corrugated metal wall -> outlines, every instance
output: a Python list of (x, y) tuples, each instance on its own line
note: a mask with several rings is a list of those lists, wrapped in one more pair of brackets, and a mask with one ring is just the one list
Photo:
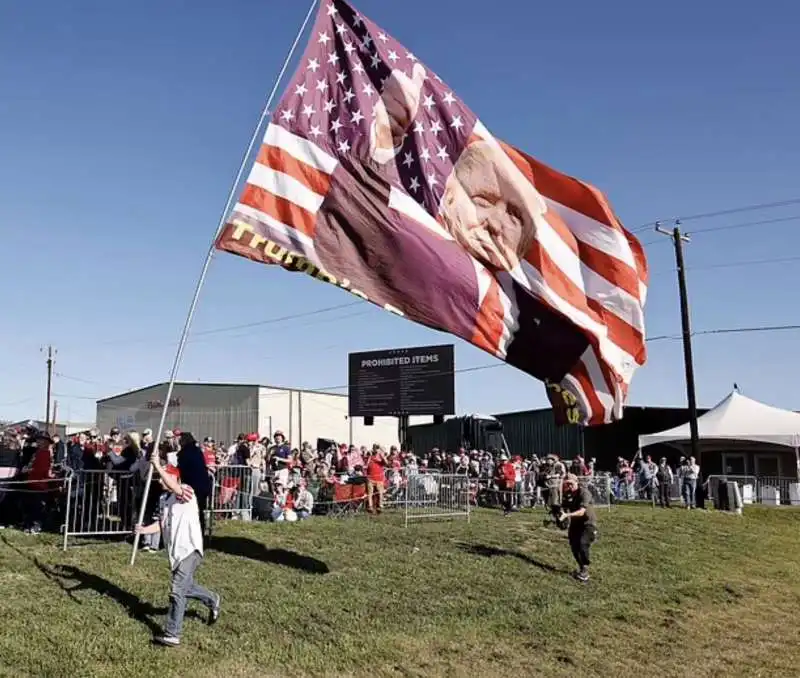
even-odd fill
[[(192, 432), (198, 440), (209, 435), (222, 442), (232, 442), (238, 434), (258, 430), (258, 387), (246, 385), (222, 385), (177, 383), (173, 392), (173, 399), (180, 404), (169, 409), (166, 424), (167, 429), (179, 429)], [(135, 430), (140, 432), (146, 428), (157, 429), (161, 413), (160, 405), (166, 394), (166, 385), (160, 385), (117, 396), (97, 403), (97, 427), (105, 434), (114, 425), (123, 430)]]
[[(552, 453), (565, 458), (571, 458), (584, 451), (583, 428), (576, 426), (557, 426), (551, 410), (546, 409), (494, 415), (503, 425), (505, 438), (512, 453), (528, 457), (534, 454), (541, 456)], [(441, 424), (430, 424), (409, 427), (409, 433), (412, 447), (417, 454), (427, 452), (434, 447), (451, 450), (457, 449), (460, 443), (460, 426), (456, 420), (448, 420)]]
[(497, 415), (497, 419), (502, 423), (506, 440), (512, 453), (528, 457), (535, 454), (539, 457), (554, 453), (560, 457), (570, 459), (584, 451), (583, 428), (573, 425), (557, 426), (551, 409), (527, 411)]
[(449, 450), (457, 449), (460, 443), (460, 426), (456, 420), (448, 420), (440, 424), (435, 423), (409, 426), (408, 431), (410, 443), (409, 447), (417, 454), (427, 453), (434, 448)]

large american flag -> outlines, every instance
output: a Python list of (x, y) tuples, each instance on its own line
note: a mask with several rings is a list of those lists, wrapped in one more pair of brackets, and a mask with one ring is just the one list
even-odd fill
[(298, 69), (272, 117), (247, 182), (218, 241), (219, 249), (315, 276), (417, 322), (455, 334), (547, 383), (549, 397), (564, 421), (595, 425), (619, 419), (634, 370), (646, 360), (643, 308), (646, 294), (647, 264), (641, 245), (620, 223), (603, 194), (591, 185), (556, 171), (495, 138), (458, 96), (410, 51), (343, 0), (323, 0)]

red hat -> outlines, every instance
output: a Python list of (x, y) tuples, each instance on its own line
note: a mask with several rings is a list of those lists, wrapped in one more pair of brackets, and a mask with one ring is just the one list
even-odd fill
[(181, 430), (176, 428), (176, 429), (173, 430), (173, 433), (175, 437), (181, 437), (179, 436), (183, 433), (182, 432)]
[(258, 440), (258, 434), (256, 433), (251, 433), (246, 436), (246, 440), (249, 442), (257, 442)]

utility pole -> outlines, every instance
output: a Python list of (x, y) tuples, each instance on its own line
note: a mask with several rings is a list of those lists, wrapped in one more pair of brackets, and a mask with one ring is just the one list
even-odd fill
[[(683, 251), (683, 242), (691, 242), (689, 235), (681, 233), (680, 220), (676, 220), (672, 231), (662, 228), (660, 223), (656, 223), (656, 231), (671, 238), (674, 246), (678, 279), (682, 334), (688, 409), (689, 413), (690, 441), (691, 454), (695, 459), (702, 472), (701, 455), (699, 444), (698, 421), (691, 337), (690, 317)], [(701, 478), (698, 478), (698, 490), (697, 495), (700, 499), (697, 504), (701, 509), (703, 505), (701, 486)]]
[(47, 359), (46, 363), (47, 367), (46, 398), (46, 427), (49, 433), (50, 429), (51, 399), (52, 376), (53, 366), (55, 361), (54, 357), (57, 352), (53, 349), (52, 345), (48, 345), (47, 350)]
[(302, 406), (302, 391), (298, 391), (298, 442), (295, 446), (298, 450), (303, 441), (303, 429)]

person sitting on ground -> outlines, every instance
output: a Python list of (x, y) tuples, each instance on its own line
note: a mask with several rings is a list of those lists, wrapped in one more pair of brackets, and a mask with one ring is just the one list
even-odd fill
[(184, 616), (188, 598), (201, 601), (209, 610), (208, 624), (214, 624), (219, 618), (221, 597), (194, 582), (195, 573), (203, 558), (203, 538), (198, 504), (192, 486), (181, 483), (181, 477), (177, 468), (171, 466), (164, 468), (161, 463), (157, 452), (151, 456), (151, 463), (165, 493), (161, 500), (159, 512), (162, 520), (146, 526), (136, 526), (138, 534), (155, 534), (159, 529), (163, 532), (172, 578), (167, 619), (163, 634), (156, 636), (155, 643), (174, 647), (180, 644)]
[(287, 501), (287, 492), (284, 486), (281, 482), (275, 482), (274, 489), (273, 503), (271, 513), (271, 520), (274, 522), (282, 522), (284, 519), (284, 511)]
[(299, 520), (302, 520), (310, 518), (313, 512), (314, 498), (304, 483), (294, 488), (293, 492), (294, 498), (294, 508)]

